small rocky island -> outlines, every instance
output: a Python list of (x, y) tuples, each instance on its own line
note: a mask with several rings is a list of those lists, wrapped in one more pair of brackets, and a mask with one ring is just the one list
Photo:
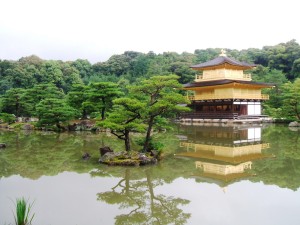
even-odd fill
[(105, 146), (100, 148), (100, 154), (101, 156), (99, 160), (99, 163), (105, 164), (113, 166), (135, 166), (152, 165), (157, 163), (159, 158), (159, 155), (157, 151), (153, 151), (145, 153), (137, 152), (133, 151), (127, 152), (128, 151), (115, 152), (109, 147)]

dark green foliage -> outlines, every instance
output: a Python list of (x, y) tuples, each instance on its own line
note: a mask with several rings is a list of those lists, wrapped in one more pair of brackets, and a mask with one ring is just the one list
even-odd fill
[(9, 73), (8, 71), (13, 69), (15, 63), (7, 60), (6, 60), (1, 61), (0, 59), (0, 94), (3, 94), (8, 90), (13, 87), (13, 82), (11, 80), (11, 76), (7, 73)]
[(76, 112), (75, 109), (69, 106), (64, 99), (45, 98), (47, 99), (42, 100), (36, 107), (37, 116), (39, 117), (39, 123), (42, 125), (56, 125), (59, 129), (60, 127), (60, 123), (62, 123), (71, 119), (75, 117)]
[(81, 114), (81, 118), (84, 119), (86, 119), (88, 115), (89, 111), (88, 107), (83, 103), (87, 101), (87, 97), (86, 92), (88, 88), (87, 86), (77, 84), (79, 85), (74, 85), (71, 90), (68, 94), (67, 98), (68, 104), (77, 110)]
[(93, 72), (92, 73), (93, 69), (92, 71), (92, 66), (88, 60), (78, 59), (76, 61), (72, 62), (72, 64), (71, 65), (77, 69), (78, 72), (79, 70), (80, 77), (83, 79), (91, 76)]
[[(0, 99), (2, 99), (2, 104), (1, 111), (7, 113), (13, 113), (18, 116), (34, 116), (36, 111), (35, 107), (42, 99), (49, 98), (64, 98), (64, 94), (68, 94), (72, 89), (72, 93), (68, 97), (68, 103), (76, 107), (81, 114), (81, 118), (85, 118), (90, 114), (94, 114), (101, 111), (102, 117), (105, 118), (105, 112), (111, 108), (111, 101), (114, 97), (103, 104), (103, 98), (99, 99), (99, 88), (95, 88), (93, 84), (102, 82), (117, 84), (124, 93), (128, 94), (126, 86), (137, 83), (157, 75), (161, 76), (166, 75), (175, 74), (179, 77), (178, 80), (181, 84), (193, 81), (196, 72), (190, 69), (190, 66), (210, 60), (218, 56), (221, 50), (220, 48), (209, 48), (207, 49), (197, 49), (193, 54), (185, 52), (179, 54), (175, 52), (165, 52), (161, 54), (157, 54), (150, 52), (146, 54), (133, 51), (127, 51), (122, 54), (112, 56), (106, 61), (96, 63), (92, 65), (88, 60), (82, 59), (78, 59), (72, 62), (65, 62), (57, 60), (44, 60), (34, 55), (23, 57), (17, 61), (0, 60)], [(300, 77), (300, 47), (296, 40), (292, 40), (285, 43), (281, 43), (274, 46), (265, 46), (261, 49), (256, 49), (252, 48), (239, 51), (235, 49), (226, 49), (228, 56), (238, 60), (257, 64), (259, 65), (253, 73), (253, 81), (270, 82), (276, 84), (276, 88), (269, 90), (265, 90), (265, 93), (270, 95), (270, 100), (265, 103), (265, 113), (270, 113), (274, 116), (286, 117), (281, 93), (283, 92), (282, 85), (288, 81), (292, 82)], [(87, 88), (81, 96), (82, 103), (79, 103), (75, 92), (79, 93), (71, 87), (86, 84)], [(45, 86), (51, 86), (52, 91), (47, 88), (39, 90), (40, 85)], [(58, 89), (61, 95), (49, 96), (49, 93), (57, 92)], [(19, 99), (13, 97), (19, 94)], [(25, 90), (23, 94), (19, 91)], [(71, 97), (75, 97), (74, 102)], [(20, 93), (12, 93), (17, 91)], [(119, 96), (117, 93), (115, 97)]]
[(101, 120), (105, 119), (105, 117), (106, 111), (112, 107), (112, 100), (122, 95), (122, 93), (118, 87), (118, 85), (114, 83), (110, 82), (99, 82), (97, 83), (91, 83), (88, 87), (86, 93), (87, 102), (86, 100), (84, 103), (84, 107), (88, 107), (94, 112), (100, 112), (101, 114)]
[[(161, 141), (157, 141), (152, 138), (150, 138), (148, 149), (148, 151), (154, 150), (158, 152), (160, 154), (162, 150), (165, 146)], [(145, 138), (142, 138), (137, 140), (137, 144), (143, 147), (145, 142)]]
[(143, 122), (142, 115), (145, 108), (146, 104), (134, 98), (118, 98), (113, 101), (114, 105), (113, 111), (110, 113), (108, 118), (97, 125), (110, 129), (112, 134), (113, 134), (125, 142), (125, 148), (127, 152), (131, 150), (130, 140), (130, 136), (129, 136), (131, 132), (142, 132), (146, 130), (146, 126)]
[(5, 94), (3, 95), (2, 100), (1, 107), (1, 111), (6, 113), (13, 114), (18, 117), (24, 114), (26, 109), (25, 108), (25, 104), (23, 100), (24, 92), (25, 94), (25, 89), (19, 88), (13, 88), (8, 90), (7, 90)]
[(130, 143), (129, 136), (130, 132), (138, 131), (139, 132), (147, 130), (143, 150), (145, 151), (149, 151), (153, 149), (150, 145), (151, 133), (155, 125), (160, 125), (167, 121), (162, 119), (165, 117), (170, 118), (176, 115), (176, 113), (188, 109), (178, 104), (185, 103), (186, 99), (174, 89), (182, 86), (177, 82), (178, 76), (174, 75), (169, 76), (154, 76), (141, 82), (140, 84), (130, 87), (130, 98), (120, 98), (113, 101), (114, 105), (113, 111), (105, 121), (99, 123), (99, 125), (111, 129), (111, 132), (119, 138), (125, 141), (126, 150), (130, 151)]
[[(17, 61), (10, 61), (6, 60), (0, 61), (0, 94), (11, 88), (31, 88), (33, 85), (41, 83), (52, 83), (66, 92), (68, 92), (73, 84), (84, 82), (86, 85), (90, 82), (100, 82), (107, 81), (116, 82), (118, 78), (123, 77), (131, 82), (135, 82), (138, 78), (148, 78), (153, 75), (162, 75), (175, 74), (179, 76), (179, 82), (184, 83), (192, 80), (194, 73), (189, 67), (194, 64), (204, 62), (212, 59), (220, 54), (220, 48), (210, 48), (206, 49), (199, 49), (195, 50), (194, 54), (184, 52), (180, 54), (173, 52), (165, 52), (161, 54), (157, 54), (150, 52), (146, 54), (133, 51), (127, 51), (122, 54), (111, 56), (106, 62), (99, 62), (92, 65), (88, 60), (78, 59), (72, 62), (65, 62), (54, 60), (44, 60), (34, 55), (22, 58)], [(257, 64), (282, 71), (288, 79), (293, 80), (299, 76), (300, 45), (294, 40), (293, 40), (273, 46), (266, 46), (261, 49), (256, 49), (252, 48), (240, 51), (233, 49), (226, 49), (228, 56), (239, 60)]]
[(83, 82), (80, 76), (80, 72), (69, 63), (63, 63), (61, 66), (61, 70), (63, 74), (63, 81), (61, 87), (66, 93), (69, 92), (72, 86), (78, 84), (78, 85), (83, 84)]
[(271, 69), (267, 67), (259, 66), (253, 71), (252, 78), (255, 81), (270, 83), (277, 85), (273, 88), (269, 89), (264, 89), (262, 93), (270, 95), (270, 99), (264, 103), (264, 114), (277, 118), (284, 117), (284, 115), (282, 109), (283, 100), (282, 91), (282, 85), (288, 81), (283, 72), (275, 69)]
[(13, 114), (18, 117), (23, 116), (36, 116), (36, 105), (42, 100), (46, 98), (62, 99), (65, 96), (64, 93), (53, 84), (49, 83), (50, 84), (39, 84), (29, 89), (17, 88), (8, 89), (1, 99), (1, 104), (0, 111), (6, 113)]
[(292, 69), (291, 73), (293, 77), (298, 78), (300, 78), (300, 58), (296, 59), (293, 63)]
[(186, 83), (192, 82), (195, 78), (195, 76), (196, 72), (190, 68), (189, 68), (191, 64), (190, 62), (175, 62), (170, 65), (170, 72), (179, 76), (179, 82), (183, 84)]
[(73, 84), (78, 83), (82, 83), (80, 72), (72, 63), (68, 62), (64, 62), (52, 60), (43, 60), (35, 56), (30, 56), (28, 57), (24, 57), (17, 61), (9, 61), (5, 60), (0, 62), (0, 76), (1, 80), (0, 85), (0, 94), (3, 93), (10, 88), (32, 88), (34, 85), (44, 83), (51, 83), (64, 90), (64, 91), (68, 91)]
[(151, 137), (151, 134), (153, 127), (160, 120), (156, 120), (156, 118), (161, 117), (166, 117), (170, 118), (178, 112), (186, 111), (189, 109), (179, 104), (189, 103), (181, 94), (177, 93), (176, 88), (180, 88), (181, 86), (178, 82), (178, 76), (174, 75), (170, 75), (168, 76), (154, 76), (149, 79), (141, 81), (141, 83), (135, 86), (131, 87), (132, 92), (136, 94), (142, 101), (146, 103), (146, 106), (144, 110), (143, 115), (144, 120), (147, 125), (147, 129), (143, 151), (149, 151), (149, 145)]
[(215, 49), (209, 48), (207, 49), (199, 49), (195, 50), (194, 54), (195, 54), (197, 58), (196, 63), (202, 63), (210, 60), (216, 57), (220, 54), (221, 49)]
[(269, 47), (264, 47), (267, 53), (268, 57), (268, 67), (273, 68), (281, 70), (285, 73), (288, 79), (293, 79), (297, 78), (292, 74), (292, 68), (295, 60), (299, 59), (300, 57), (300, 47), (296, 40), (292, 40), (286, 43), (281, 43), (275, 46)]
[(286, 117), (295, 118), (299, 120), (300, 120), (300, 78), (297, 78), (294, 83), (288, 82), (284, 84), (282, 89), (283, 89), (282, 97), (283, 99), (283, 110), (284, 114)]
[(64, 99), (65, 95), (62, 89), (57, 88), (54, 84), (50, 83), (46, 84), (39, 84), (34, 86), (33, 88), (27, 89), (22, 97), (22, 101), (26, 110), (26, 115), (32, 116), (36, 116), (36, 108), (38, 103), (43, 100), (47, 98), (58, 99)]
[(0, 94), (4, 94), (5, 92), (11, 88), (12, 88), (12, 84), (10, 80), (8, 79), (10, 78), (2, 78), (0, 81)]
[(0, 113), (0, 123), (2, 122), (10, 124), (11, 123), (15, 122), (16, 118), (13, 114), (4, 113)]

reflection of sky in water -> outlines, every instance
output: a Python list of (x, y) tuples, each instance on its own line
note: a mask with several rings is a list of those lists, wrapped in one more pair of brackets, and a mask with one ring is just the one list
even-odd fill
[(35, 200), (33, 211), (36, 213), (33, 224), (57, 225), (80, 224), (114, 224), (114, 215), (121, 212), (114, 206), (108, 205), (98, 200), (96, 195), (98, 192), (110, 190), (111, 187), (115, 185), (117, 179), (109, 178), (91, 178), (89, 174), (80, 174), (65, 172), (53, 177), (44, 176), (37, 180), (31, 180), (22, 178), (18, 176), (13, 176), (9, 178), (0, 179), (0, 210), (1, 214), (0, 223), (1, 225), (6, 222), (13, 222), (13, 217), (12, 212), (13, 204), (11, 200), (23, 196), (27, 198), (29, 197), (31, 201)]
[[(294, 192), (288, 189), (283, 189), (273, 185), (264, 185), (261, 183), (252, 183), (248, 181), (243, 181), (231, 184), (225, 189), (220, 187), (215, 184), (198, 183), (193, 179), (188, 179), (178, 178), (171, 183), (160, 186), (155, 188), (155, 194), (163, 194), (166, 196), (172, 196), (190, 200), (189, 204), (180, 207), (186, 213), (193, 214), (186, 224), (241, 224), (245, 225), (262, 224), (283, 224), (296, 225), (300, 220), (300, 215), (298, 211), (300, 207), (300, 190)], [(33, 210), (36, 214), (33, 224), (55, 225), (90, 224), (88, 225), (110, 224), (114, 224), (116, 216), (131, 210), (128, 209), (119, 209), (118, 205), (109, 205), (101, 201), (97, 201), (97, 193), (109, 191), (120, 181), (120, 178), (105, 178), (97, 177), (91, 178), (89, 174), (81, 174), (65, 172), (55, 176), (44, 176), (37, 180), (31, 180), (15, 176), (0, 179), (0, 224), (13, 223), (13, 217), (12, 212), (13, 204), (11, 199), (23, 196), (36, 201)]]
[(182, 198), (191, 200), (190, 204), (183, 207), (184, 212), (193, 214), (187, 224), (219, 224), (226, 225), (239, 224), (248, 225), (259, 224), (280, 225), (285, 224), (294, 225), (299, 224), (300, 218), (299, 210), (300, 204), (300, 190), (294, 192), (288, 189), (282, 189), (276, 186), (272, 185), (267, 186), (261, 183), (252, 183), (248, 181), (239, 182), (232, 184), (225, 188), (222, 188), (214, 184), (200, 183), (196, 183), (194, 179), (176, 179), (172, 184), (168, 184), (163, 187), (158, 188), (158, 191), (170, 195), (177, 195)]

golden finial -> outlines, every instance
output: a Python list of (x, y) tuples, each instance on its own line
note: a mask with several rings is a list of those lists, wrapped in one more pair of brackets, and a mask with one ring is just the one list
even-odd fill
[(222, 48), (221, 53), (219, 56), (227, 56), (226, 53), (227, 52), (223, 49)]

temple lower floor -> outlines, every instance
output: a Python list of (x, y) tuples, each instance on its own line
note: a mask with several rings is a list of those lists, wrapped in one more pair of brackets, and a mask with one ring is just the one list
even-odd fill
[(225, 112), (237, 113), (240, 115), (247, 115), (247, 106), (245, 105), (231, 105), (227, 104), (209, 105), (197, 105), (199, 104), (191, 106), (195, 109), (195, 112), (202, 112), (213, 113), (222, 112), (227, 113)]
[(227, 115), (245, 116), (257, 116), (261, 115), (261, 102), (259, 101), (239, 100), (234, 101), (234, 100), (223, 101), (225, 100), (220, 100), (218, 101), (193, 101), (189, 106), (193, 111), (194, 114), (198, 114), (201, 119), (201, 115), (205, 118), (222, 118), (222, 115), (225, 119)]

